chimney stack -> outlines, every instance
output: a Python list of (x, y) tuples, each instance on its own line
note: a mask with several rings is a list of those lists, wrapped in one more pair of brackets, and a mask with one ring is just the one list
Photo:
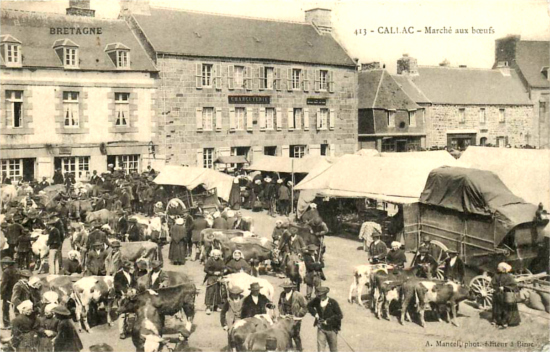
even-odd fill
[(444, 67), (450, 67), (450, 63), (449, 60), (445, 59), (439, 64), (439, 66)]
[(90, 9), (90, 0), (70, 0), (69, 3), (69, 8), (66, 8), (66, 15), (76, 16), (95, 17), (95, 10)]
[(322, 8), (313, 8), (315, 9), (305, 10), (305, 21), (311, 24), (321, 33), (332, 33), (331, 14), (331, 10)]
[(381, 66), (380, 62), (369, 62), (371, 63), (367, 63), (361, 64), (361, 71), (363, 71), (379, 69), (381, 68)]
[(121, 15), (133, 14), (142, 15), (150, 15), (150, 4), (149, 0), (120, 0), (121, 11)]
[(397, 61), (397, 74), (402, 75), (418, 75), (418, 66), (417, 59), (411, 57), (406, 53), (404, 53), (402, 57), (402, 58)]

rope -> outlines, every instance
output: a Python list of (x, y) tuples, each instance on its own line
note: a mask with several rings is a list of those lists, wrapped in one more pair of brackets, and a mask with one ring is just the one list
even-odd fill
[(337, 336), (341, 338), (348, 347), (352, 352), (356, 352), (355, 351), (351, 346), (345, 339), (341, 334), (342, 333), (338, 333)]

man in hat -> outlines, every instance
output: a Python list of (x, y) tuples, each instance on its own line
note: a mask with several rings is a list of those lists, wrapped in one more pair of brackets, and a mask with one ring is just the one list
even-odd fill
[(222, 252), (218, 249), (213, 249), (210, 254), (211, 256), (206, 262), (204, 269), (206, 274), (205, 279), (207, 285), (205, 298), (206, 312), (207, 316), (211, 314), (212, 310), (215, 310), (218, 305), (221, 305), (220, 289), (220, 285), (219, 280), (223, 275), (224, 267), (224, 262), (222, 258)]
[(117, 237), (122, 236), (123, 236), (127, 233), (128, 233), (129, 226), (128, 217), (128, 213), (124, 210), (119, 210), (118, 209), (117, 214), (119, 217), (116, 224), (115, 231), (117, 235)]
[[(41, 282), (37, 276), (33, 276), (29, 270), (20, 270), (19, 275), (20, 279), (15, 284), (12, 291), (11, 302), (15, 308), (24, 301), (29, 300), (34, 304), (35, 308), (38, 308), (41, 300), (40, 294)], [(16, 311), (16, 316), (18, 313)]]
[(283, 232), (279, 241), (279, 247), (278, 247), (282, 257), (281, 264), (285, 264), (288, 256), (292, 254), (299, 255), (303, 252), (306, 247), (305, 242), (302, 237), (298, 235), (298, 230), (294, 226), (289, 229), (287, 223), (283, 222), (281, 226), (283, 228)]
[(2, 301), (2, 329), (9, 329), (10, 325), (10, 302), (12, 295), (14, 285), (18, 282), (19, 276), (17, 270), (15, 267), (15, 261), (11, 257), (7, 256), (3, 256), (0, 262), (2, 266), (2, 278), (0, 286), (0, 298)]
[(162, 270), (163, 264), (160, 260), (153, 260), (151, 263), (152, 268), (151, 272), (147, 276), (147, 287), (151, 289), (156, 290), (160, 288), (167, 287), (169, 286), (169, 278), (167, 273)]
[(39, 184), (38, 182), (37, 191), (35, 192), (39, 193), (38, 192), (50, 186), (50, 184), (47, 180), (47, 177), (43, 176), (45, 177), (42, 177), (42, 180)]
[(235, 322), (241, 319), (242, 308), (243, 304), (243, 295), (242, 297), (243, 290), (238, 287), (234, 286), (228, 289), (229, 294), (229, 298), (224, 304), (221, 310), (220, 319), (221, 325), (224, 331), (228, 332), (228, 342), (229, 350), (231, 351), (235, 350), (238, 346), (234, 346), (233, 341), (229, 333), (232, 327)]
[(55, 226), (51, 219), (47, 224), (48, 236), (47, 244), (49, 248), (48, 260), (49, 268), (49, 275), (58, 275), (61, 263), (61, 253), (63, 242), (63, 238), (59, 230)]
[(92, 228), (92, 229), (89, 233), (87, 241), (88, 251), (92, 250), (95, 243), (99, 242), (103, 243), (106, 247), (110, 246), (107, 235), (103, 230), (102, 228), (103, 224), (100, 221), (96, 220), (90, 224), (90, 228)]
[(393, 266), (393, 268), (398, 269), (403, 269), (407, 260), (405, 254), (404, 250), (401, 247), (401, 243), (397, 241), (393, 241), (391, 244), (391, 249), (388, 253), (386, 257), (386, 259), (387, 263)]
[(5, 254), (13, 258), (16, 251), (17, 244), (19, 239), (23, 234), (25, 230), (23, 226), (18, 222), (19, 216), (15, 216), (13, 217), (7, 217), (8, 223), (6, 230), (6, 237), (9, 248)]
[(243, 220), (241, 211), (237, 211), (236, 214), (235, 212), (236, 218), (232, 228), (238, 230), (244, 230), (245, 226), (246, 226)]
[[(282, 316), (291, 315), (295, 321), (291, 332), (291, 336), (295, 346), (295, 351), (303, 351), (300, 334), (302, 320), (308, 311), (306, 299), (304, 297), (301, 293), (295, 290), (296, 286), (290, 281), (285, 281), (281, 286), (284, 290), (281, 294), (278, 303), (279, 314)], [(289, 349), (293, 349), (290, 344)]]
[(201, 231), (207, 228), (211, 228), (204, 216), (200, 211), (197, 211), (195, 215), (190, 229), (191, 233), (192, 251), (191, 257), (191, 261), (195, 261), (199, 259), (200, 253), (199, 247), (199, 243), (201, 239)]
[(268, 206), (268, 214), (271, 216), (275, 216), (276, 211), (275, 207), (276, 203), (276, 198), (275, 187), (273, 183), (272, 184), (272, 180), (269, 176), (264, 179), (263, 196), (264, 203), (265, 201)]
[(438, 262), (430, 255), (428, 246), (420, 246), (418, 253), (415, 257), (412, 265), (413, 267), (420, 266), (422, 270), (420, 271), (419, 276), (430, 279), (437, 275)]
[(279, 204), (280, 214), (286, 216), (288, 216), (290, 211), (290, 206), (291, 196), (290, 189), (284, 183), (282, 179), (279, 179), (277, 182), (281, 181), (279, 187), (277, 191), (277, 197)]
[(106, 270), (106, 275), (113, 276), (119, 269), (122, 265), (122, 259), (120, 250), (121, 244), (119, 240), (114, 240), (111, 244), (111, 251), (107, 254), (105, 262)]
[[(439, 247), (433, 244), (429, 235), (425, 234), (424, 234), (422, 238), (422, 242), (419, 246), (418, 251), (419, 254), (421, 248), (427, 248), (428, 252), (431, 257), (436, 258), (440, 251)], [(446, 252), (442, 253), (441, 261), (447, 260), (448, 256)]]
[(337, 352), (337, 335), (341, 328), (341, 322), (343, 318), (343, 314), (337, 301), (327, 296), (330, 290), (328, 287), (320, 287), (317, 291), (317, 297), (308, 303), (308, 309), (310, 314), (315, 317), (314, 327), (315, 325), (317, 328), (317, 351), (324, 351), (327, 343), (331, 352)]
[(58, 168), (54, 171), (53, 180), (53, 184), (55, 185), (59, 184), (63, 184), (64, 182), (64, 178), (60, 168)]
[(141, 232), (139, 228), (137, 218), (133, 217), (132, 217), (128, 219), (129, 225), (128, 231), (126, 235), (128, 239), (128, 241), (132, 242), (136, 242), (141, 240)]
[(446, 252), (450, 255), (445, 261), (444, 275), (444, 279), (449, 281), (453, 281), (461, 284), (464, 283), (464, 277), (465, 273), (464, 264), (462, 260), (458, 255), (457, 251), (450, 249)]
[(86, 271), (87, 275), (96, 276), (102, 276), (106, 275), (106, 271), (105, 262), (107, 254), (105, 250), (104, 243), (99, 241), (98, 241), (93, 244), (93, 249), (88, 252), (86, 263)]
[[(133, 276), (133, 266), (132, 262), (128, 261), (124, 261), (122, 265), (114, 275), (114, 282), (115, 298), (119, 304), (120, 307), (120, 301), (123, 295), (126, 295), (130, 289), (138, 287), (137, 286), (136, 280)], [(121, 339), (125, 339), (127, 334), (128, 328), (128, 313), (122, 313), (119, 319), (119, 333)]]
[(257, 315), (262, 314), (266, 314), (268, 308), (271, 309), (275, 307), (273, 305), (266, 296), (260, 293), (262, 287), (256, 281), (249, 286), (250, 294), (244, 298), (242, 308), (241, 318), (244, 319)]
[(215, 229), (226, 230), (228, 229), (228, 225), (226, 219), (224, 219), (221, 215), (219, 211), (215, 211), (213, 214), (214, 221), (212, 227), (213, 228)]
[(94, 185), (95, 186), (100, 185), (103, 183), (103, 179), (97, 174), (97, 170), (93, 170), (92, 175), (90, 178), (90, 184)]
[(32, 251), (32, 247), (31, 249), (33, 239), (31, 238), (30, 233), (28, 229), (24, 229), (22, 235), (18, 239), (17, 243), (18, 267), (21, 269), (29, 269), (31, 259)]
[(314, 288), (316, 292), (321, 285), (322, 270), (324, 266), (323, 262), (318, 261), (316, 254), (317, 248), (315, 245), (311, 244), (306, 247), (306, 251), (303, 255), (304, 263), (306, 267), (306, 271), (305, 282), (307, 286), (306, 293), (306, 298), (309, 302), (311, 299)]
[(154, 191), (151, 185), (151, 184), (153, 180), (152, 178), (148, 179), (146, 184), (143, 189), (141, 193), (142, 200), (144, 207), (144, 213), (150, 216), (153, 214)]
[(370, 262), (374, 264), (384, 262), (386, 258), (387, 252), (387, 247), (385, 243), (381, 239), (381, 234), (376, 232), (372, 234), (373, 240), (369, 248), (369, 252)]

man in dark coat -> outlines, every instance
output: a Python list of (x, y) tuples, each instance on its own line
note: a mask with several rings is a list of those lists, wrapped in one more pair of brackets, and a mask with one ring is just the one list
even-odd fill
[(267, 314), (267, 308), (273, 309), (273, 305), (266, 296), (260, 293), (262, 287), (256, 282), (250, 285), (250, 295), (244, 298), (242, 308), (241, 315), (241, 319), (245, 319), (260, 314)]
[(371, 263), (379, 263), (385, 261), (387, 253), (387, 247), (385, 243), (380, 239), (381, 237), (380, 233), (374, 232), (372, 236), (373, 240), (369, 248), (369, 255)]
[(232, 228), (238, 230), (245, 230), (246, 225), (244, 221), (243, 222), (242, 213), (239, 211), (237, 211), (236, 214), (236, 219), (234, 223)]
[(120, 210), (118, 213), (120, 216), (117, 222), (117, 225), (115, 230), (118, 236), (122, 237), (128, 232), (129, 226), (128, 218), (127, 213), (125, 210)]
[[(133, 268), (133, 263), (129, 261), (125, 261), (120, 269), (115, 273), (114, 278), (114, 284), (115, 298), (120, 304), (120, 300), (124, 294), (128, 293), (128, 290), (132, 288), (136, 288), (137, 286), (136, 280), (131, 272)], [(128, 313), (122, 313), (119, 319), (119, 333), (121, 339), (125, 339), (128, 328)]]
[(1, 285), (0, 292), (0, 298), (2, 301), (2, 329), (8, 329), (10, 326), (10, 302), (12, 295), (14, 285), (18, 282), (19, 276), (14, 264), (15, 264), (11, 257), (6, 256), (2, 258), (0, 262), (3, 270), (2, 275)]
[(32, 239), (28, 230), (24, 229), (23, 233), (18, 239), (17, 243), (18, 267), (21, 269), (29, 269), (31, 259), (32, 251)]
[[(163, 269), (163, 262), (156, 260), (151, 261), (152, 270), (148, 274), (144, 276), (144, 280), (148, 281), (145, 284), (147, 289), (157, 290), (157, 289), (169, 286), (169, 278), (167, 273)], [(138, 281), (139, 286), (141, 282), (144, 282), (141, 278), (139, 283)]]
[(314, 326), (318, 327), (317, 334), (317, 351), (324, 351), (328, 341), (329, 348), (331, 352), (337, 352), (337, 335), (341, 328), (341, 322), (343, 318), (343, 314), (337, 301), (327, 296), (330, 290), (328, 287), (319, 287), (317, 291), (317, 297), (308, 303), (308, 309), (311, 315), (315, 317)]
[(228, 225), (226, 219), (222, 217), (219, 211), (215, 211), (213, 215), (214, 219), (212, 228), (217, 229), (223, 230), (227, 230), (228, 229)]
[(128, 241), (131, 242), (141, 241), (141, 232), (137, 223), (137, 219), (135, 218), (131, 218), (127, 221), (129, 222), (128, 237)]
[(59, 274), (61, 263), (61, 253), (63, 242), (63, 238), (59, 230), (55, 227), (53, 223), (49, 222), (48, 224), (48, 230), (49, 236), (46, 244), (49, 248), (48, 260), (49, 266), (49, 274), (54, 275)]
[[(41, 298), (39, 288), (40, 290), (40, 280), (37, 276), (33, 277), (29, 270), (20, 270), (19, 273), (20, 278), (13, 287), (11, 299), (11, 302), (15, 308), (21, 303), (27, 300), (31, 301), (36, 309), (38, 309)], [(16, 315), (19, 314), (16, 310)]]
[(7, 242), (9, 246), (8, 252), (7, 250), (6, 255), (13, 257), (15, 253), (15, 249), (17, 245), (19, 237), (23, 235), (24, 230), (25, 230), (23, 226), (16, 221), (20, 217), (16, 216), (8, 220), (9, 223), (6, 230)]
[(110, 244), (107, 235), (101, 228), (102, 225), (98, 222), (93, 223), (94, 229), (90, 231), (87, 241), (87, 248), (88, 252), (91, 251), (96, 243), (100, 242), (107, 246), (111, 245)]
[(38, 184), (37, 189), (38, 187), (38, 191), (35, 193), (37, 193), (42, 190), (51, 185), (49, 183), (47, 180), (47, 177), (43, 177), (41, 182), (39, 183)]
[(60, 168), (59, 168), (55, 170), (53, 177), (53, 184), (55, 185), (59, 184), (63, 184), (64, 182), (64, 178)]
[(423, 248), (422, 245), (419, 249), (419, 254), (414, 258), (412, 266), (420, 266), (424, 269), (420, 271), (420, 276), (426, 278), (430, 279), (437, 276), (437, 272), (438, 264), (436, 260), (431, 256), (429, 252), (429, 248), (425, 246)]
[(104, 250), (104, 242), (96, 242), (93, 246), (93, 250), (88, 251), (88, 256), (86, 262), (86, 271), (87, 275), (102, 276), (106, 275), (106, 269), (105, 262), (107, 254), (107, 251)]
[(100, 185), (103, 183), (103, 179), (97, 174), (97, 170), (93, 170), (92, 176), (91, 176), (90, 180), (90, 184), (95, 185), (95, 186)]
[(283, 183), (281, 183), (278, 189), (278, 192), (277, 197), (280, 207), (280, 211), (281, 215), (289, 216), (288, 215), (290, 210), (290, 206), (291, 196), (289, 188)]
[(458, 257), (458, 253), (453, 250), (448, 250), (449, 258), (445, 259), (444, 276), (444, 280), (454, 281), (459, 283), (463, 283), (464, 281), (465, 270), (463, 261)]
[[(308, 312), (306, 300), (300, 292), (296, 291), (296, 287), (292, 282), (288, 281), (281, 285), (284, 290), (281, 294), (278, 303), (279, 314), (282, 316), (289, 315), (293, 316), (294, 320), (294, 324), (291, 333), (292, 340), (293, 340), (297, 351), (302, 351), (302, 346), (300, 332), (302, 319)], [(291, 350), (293, 346), (289, 346), (289, 350)]]
[(197, 212), (194, 220), (191, 227), (191, 231), (192, 249), (193, 252), (190, 260), (194, 261), (198, 260), (200, 255), (199, 247), (199, 243), (201, 239), (201, 231), (205, 229), (210, 227), (208, 223), (201, 212)]
[(316, 293), (321, 285), (321, 277), (322, 269), (324, 266), (322, 262), (317, 261), (316, 254), (315, 256), (317, 247), (314, 245), (309, 245), (306, 252), (303, 256), (305, 267), (306, 265), (306, 273), (305, 282), (307, 286), (306, 293), (306, 297), (308, 301), (312, 298), (313, 289), (315, 289)]

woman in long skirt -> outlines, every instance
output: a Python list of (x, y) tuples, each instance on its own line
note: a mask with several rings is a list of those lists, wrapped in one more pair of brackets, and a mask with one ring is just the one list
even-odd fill
[(57, 330), (58, 320), (54, 316), (53, 309), (58, 305), (54, 303), (49, 303), (45, 308), (44, 312), (44, 316), (38, 317), (36, 321), (35, 328), (38, 334), (37, 347), (37, 351), (52, 352), (53, 350), (53, 339), (57, 334)]
[(517, 292), (518, 288), (517, 283), (510, 273), (512, 268), (508, 263), (503, 262), (498, 265), (497, 273), (493, 278), (491, 284), (492, 288), (494, 289), (492, 310), (493, 314), (492, 324), (504, 329), (510, 326), (516, 326), (520, 324), (521, 320), (516, 302), (506, 302), (505, 296)]
[(170, 231), (170, 236), (169, 259), (175, 265), (181, 265), (185, 263), (186, 253), (186, 237), (187, 231), (182, 218), (178, 218), (175, 223), (172, 227)]
[(235, 176), (230, 193), (229, 201), (229, 205), (232, 210), (239, 210), (241, 205), (241, 196), (239, 178)]
[(57, 329), (57, 335), (54, 339), (54, 352), (78, 352), (82, 350), (83, 346), (78, 334), (70, 318), (71, 313), (67, 308), (61, 305), (58, 305), (52, 310), (58, 320)]
[(35, 317), (33, 313), (33, 304), (29, 299), (19, 304), (16, 308), (20, 314), (12, 320), (12, 344), (15, 348), (17, 352), (33, 352), (35, 349), (35, 332), (34, 327), (35, 321)]

